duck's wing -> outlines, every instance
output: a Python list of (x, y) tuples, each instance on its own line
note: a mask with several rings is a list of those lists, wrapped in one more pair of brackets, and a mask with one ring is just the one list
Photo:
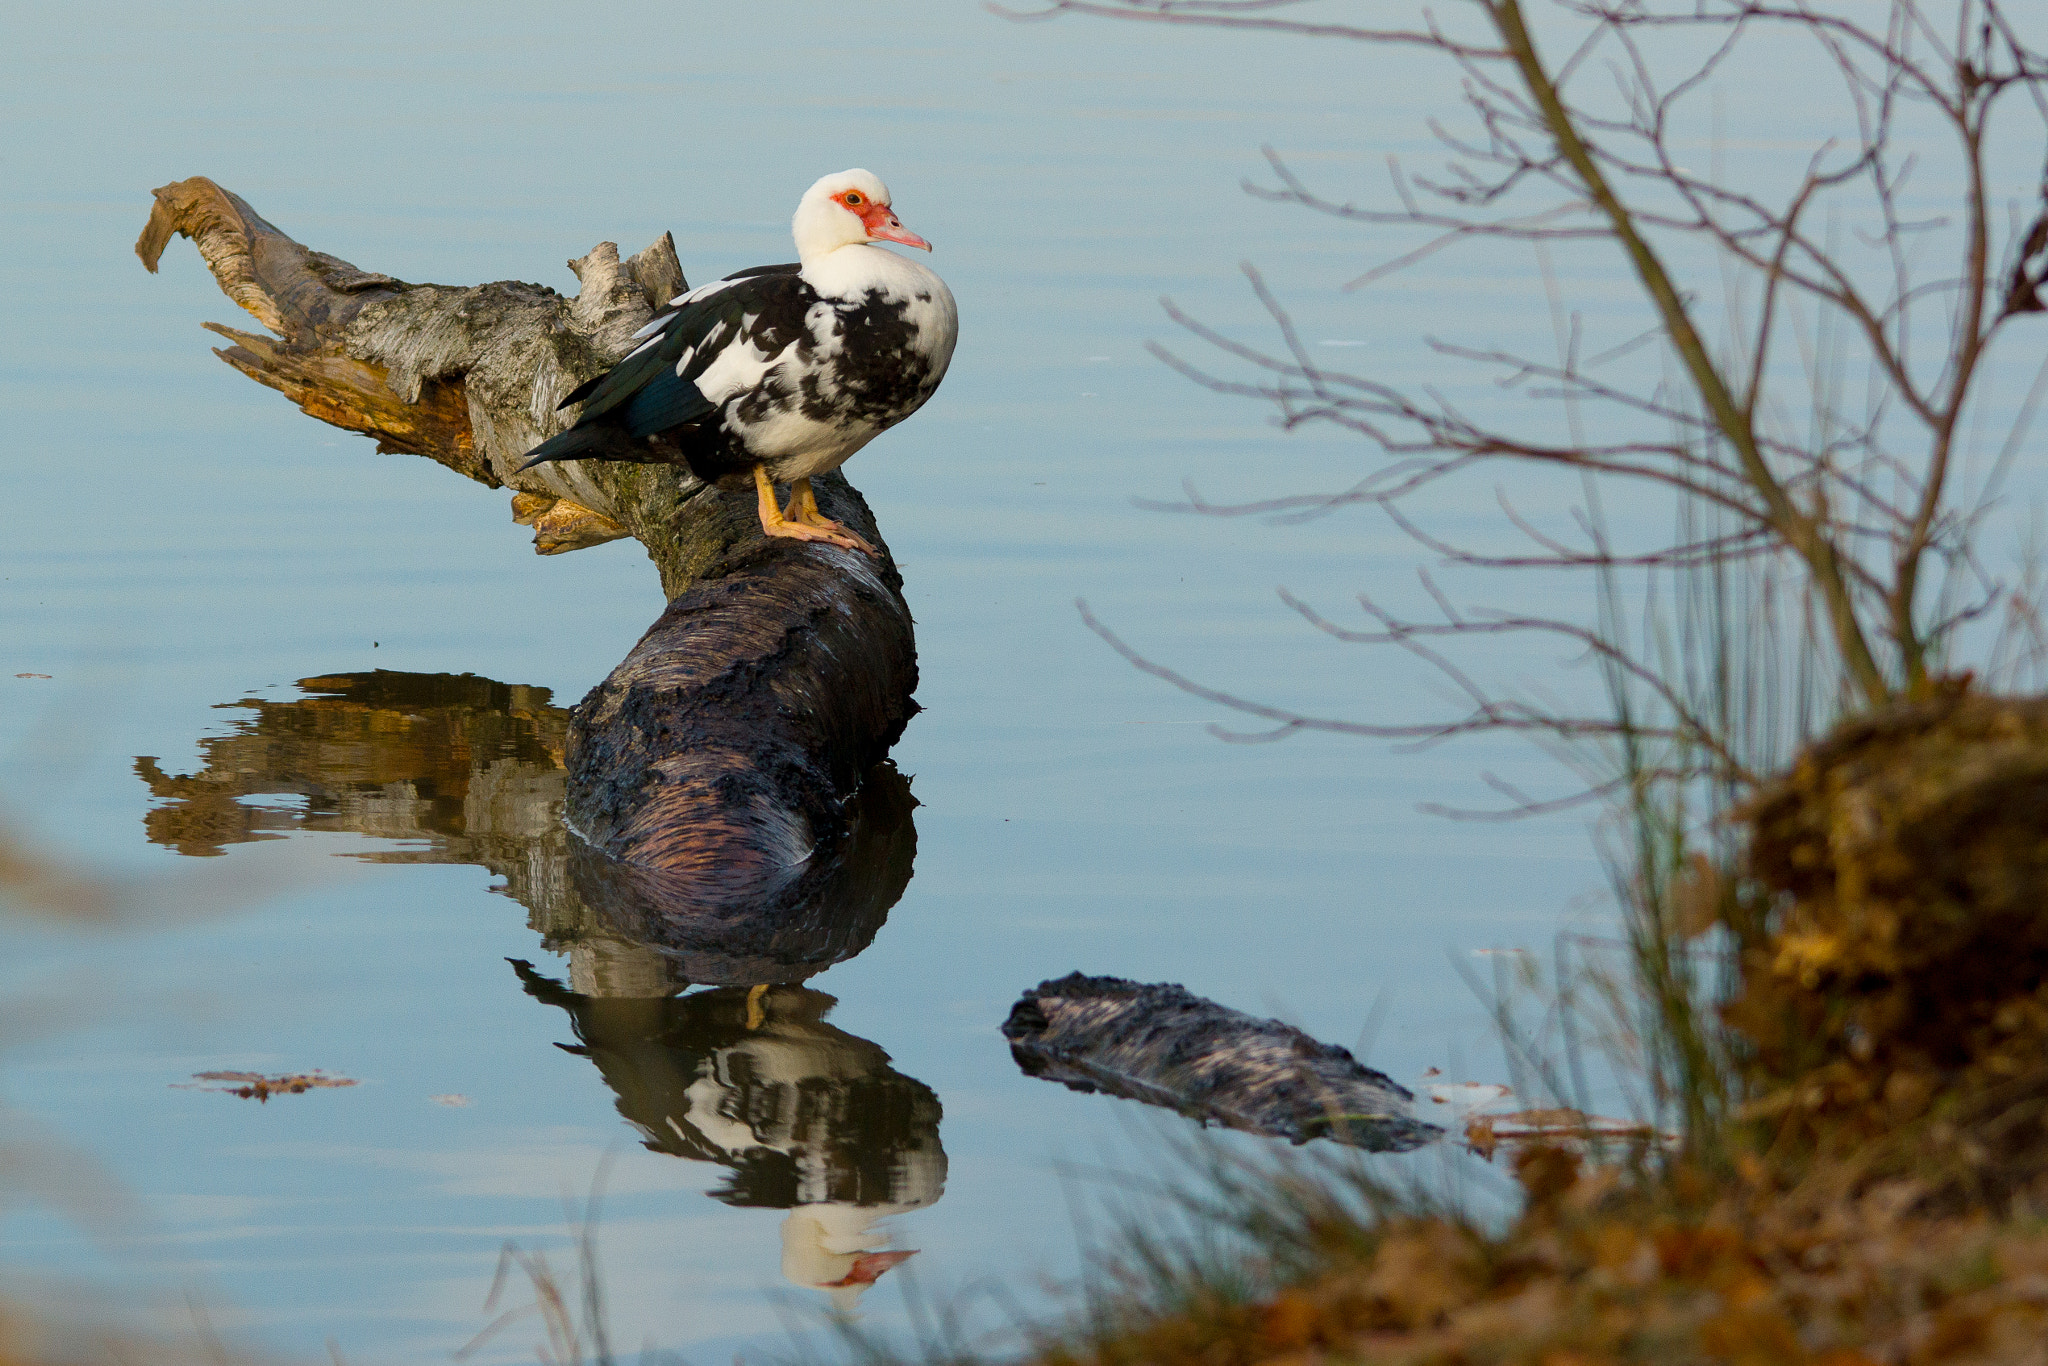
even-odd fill
[(610, 371), (572, 393), (563, 403), (584, 402), (579, 423), (619, 410), (630, 435), (651, 435), (711, 410), (692, 382), (728, 348), (743, 345), (772, 352), (781, 350), (781, 333), (788, 330), (786, 315), (802, 289), (796, 263), (744, 270), (676, 297), (668, 309), (641, 330), (638, 347)]
[(717, 409), (693, 381), (732, 347), (744, 346), (754, 353), (778, 353), (803, 314), (808, 287), (802, 283), (796, 262), (744, 270), (681, 295), (636, 335), (639, 346), (610, 370), (573, 390), (559, 406), (584, 405), (573, 427), (533, 449), (520, 468), (599, 451), (620, 432), (633, 439), (651, 436), (711, 415)]

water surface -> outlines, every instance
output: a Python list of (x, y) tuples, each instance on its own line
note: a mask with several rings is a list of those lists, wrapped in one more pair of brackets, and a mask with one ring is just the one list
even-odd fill
[[(1575, 818), (1476, 829), (1418, 813), (1418, 803), (1488, 804), (1482, 769), (1555, 791), (1557, 770), (1510, 743), (1415, 751), (1324, 738), (1245, 748), (1209, 737), (1214, 711), (1132, 671), (1079, 624), (1077, 595), (1147, 651), (1223, 687), (1352, 714), (1418, 714), (1438, 699), (1397, 661), (1332, 645), (1273, 603), (1278, 582), (1339, 609), (1354, 588), (1414, 596), (1412, 552), (1383, 522), (1344, 516), (1283, 528), (1172, 517), (1133, 506), (1193, 478), (1218, 498), (1342, 485), (1360, 465), (1337, 436), (1275, 433), (1252, 407), (1191, 387), (1144, 353), (1161, 294), (1249, 339), (1265, 335), (1234, 264), (1253, 256), (1330, 354), (1401, 380), (1430, 376), (1416, 338), (1468, 309), (1504, 341), (1549, 327), (1540, 287), (1520, 260), (1428, 267), (1364, 298), (1335, 289), (1372, 259), (1354, 229), (1240, 195), (1269, 141), (1336, 183), (1367, 185), (1386, 152), (1414, 150), (1443, 74), (1337, 47), (1083, 23), (1013, 26), (970, 4), (736, 6), (324, 5), (258, 13), (112, 2), (43, 7), (11, 18), (0, 98), (11, 153), (0, 209), (9, 536), (0, 553), (0, 793), (17, 828), (124, 877), (243, 867), (276, 880), (207, 916), (168, 901), (160, 928), (92, 939), (19, 932), (0, 985), (50, 987), (77, 1004), (58, 1030), (8, 1054), (7, 1099), (134, 1194), (136, 1213), (99, 1239), (45, 1209), (8, 1212), (4, 1265), (103, 1285), (128, 1302), (180, 1305), (188, 1291), (244, 1346), (362, 1361), (438, 1359), (474, 1334), (506, 1239), (570, 1260), (565, 1208), (610, 1157), (600, 1238), (616, 1338), (709, 1360), (784, 1346), (786, 1326), (833, 1302), (888, 1330), (909, 1277), (940, 1301), (995, 1287), (1025, 1307), (1079, 1263), (1063, 1159), (1144, 1161), (1125, 1106), (1022, 1077), (996, 1029), (1023, 987), (1074, 970), (1169, 982), (1348, 1045), (1381, 1006), (1369, 1060), (1395, 1077), (1499, 1071), (1482, 1011), (1454, 967), (1490, 945), (1543, 945), (1601, 884)], [(200, 320), (241, 321), (182, 243), (151, 279), (129, 254), (155, 184), (209, 174), (311, 246), (410, 280), (571, 279), (561, 262), (608, 238), (631, 252), (669, 228), (693, 280), (786, 255), (794, 197), (819, 173), (858, 163), (882, 174), (962, 302), (961, 351), (937, 399), (850, 464), (900, 560), (918, 622), (923, 708), (893, 756), (906, 788), (883, 874), (909, 882), (805, 980), (756, 993), (709, 978), (673, 1001), (674, 965), (589, 921), (562, 879), (560, 711), (604, 675), (661, 608), (653, 569), (631, 542), (539, 560), (499, 494), (315, 423), (210, 357)], [(199, 1071), (324, 1068), (361, 1084), (256, 1103), (178, 1085)], [(496, 1338), (483, 1359), (531, 1359), (529, 1328)], [(860, 1247), (918, 1251), (905, 1265), (856, 1264)], [(1448, 517), (1484, 516), (1492, 491), (1478, 487)], [(1498, 666), (1548, 676), (1550, 654)]]

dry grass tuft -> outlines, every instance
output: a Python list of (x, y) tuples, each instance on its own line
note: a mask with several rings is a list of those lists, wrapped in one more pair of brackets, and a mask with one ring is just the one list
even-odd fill
[[(1533, 1148), (1516, 1162), (1528, 1203), (1519, 1221), (1495, 1237), (1436, 1216), (1388, 1221), (1361, 1255), (1335, 1257), (1320, 1273), (1254, 1303), (1226, 1302), (1127, 1324), (1117, 1333), (1045, 1352), (1047, 1366), (1116, 1366), (1195, 1361), (1211, 1366), (1277, 1366), (1333, 1360), (1404, 1364), (1522, 1362), (1554, 1366), (1729, 1362), (1800, 1366), (1935, 1362), (2040, 1363), (2048, 1352), (2048, 1227), (1995, 1221), (1984, 1216), (1918, 1217), (1905, 1211), (1913, 1192), (1884, 1187), (1814, 1213), (1782, 1199), (1769, 1184), (1721, 1184), (1694, 1170), (1640, 1183), (1556, 1148)], [(1714, 1197), (1691, 1207), (1679, 1196), (1710, 1190)]]

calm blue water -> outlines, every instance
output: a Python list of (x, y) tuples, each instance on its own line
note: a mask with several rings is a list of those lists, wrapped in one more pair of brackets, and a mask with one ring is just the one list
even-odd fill
[[(615, 1339), (711, 1360), (780, 1347), (828, 1298), (786, 1277), (782, 1210), (709, 1198), (726, 1167), (643, 1147), (562, 1011), (524, 990), (508, 958), (565, 981), (571, 972), (484, 867), (350, 858), (435, 857), (433, 843), (316, 829), (194, 860), (146, 837), (141, 755), (175, 779), (313, 675), (469, 673), (574, 701), (616, 662), (662, 606), (653, 572), (632, 542), (539, 560), (499, 494), (319, 425), (210, 357), (202, 319), (248, 326), (182, 242), (152, 279), (129, 252), (156, 184), (206, 173), (305, 243), (410, 280), (532, 279), (573, 290), (564, 260), (607, 238), (631, 252), (669, 228), (693, 280), (786, 256), (793, 199), (819, 173), (857, 163), (882, 174), (962, 302), (960, 356), (933, 404), (849, 465), (896, 550), (919, 625), (923, 707), (894, 756), (918, 798), (916, 876), (868, 951), (808, 983), (837, 1002), (790, 1046), (929, 1088), (946, 1164), (881, 1229), (917, 1257), (861, 1300), (871, 1327), (899, 1323), (905, 1279), (937, 1301), (996, 1285), (1026, 1304), (1079, 1265), (1063, 1159), (1145, 1161), (1127, 1106), (1020, 1076), (996, 1028), (1023, 987), (1073, 969), (1166, 981), (1349, 1044), (1383, 1002), (1370, 1061), (1397, 1077), (1501, 1074), (1484, 1015), (1453, 966), (1490, 945), (1536, 946), (1596, 906), (1602, 878), (1577, 817), (1477, 828), (1418, 813), (1420, 802), (1491, 805), (1482, 770), (1552, 793), (1570, 780), (1527, 747), (1486, 741), (1419, 752), (1331, 738), (1231, 747), (1204, 733), (1219, 713), (1131, 670), (1079, 623), (1077, 595), (1142, 649), (1220, 687), (1351, 715), (1422, 716), (1443, 700), (1397, 659), (1338, 647), (1293, 621), (1271, 595), (1283, 583), (1338, 612), (1359, 587), (1411, 603), (1415, 554), (1387, 525), (1359, 514), (1285, 528), (1173, 517), (1132, 506), (1194, 480), (1219, 499), (1337, 487), (1357, 476), (1359, 452), (1334, 434), (1278, 434), (1254, 407), (1191, 387), (1142, 350), (1168, 332), (1159, 294), (1248, 340), (1266, 337), (1235, 263), (1254, 258), (1330, 357), (1404, 382), (1435, 377), (1418, 337), (1471, 320), (1494, 342), (1549, 337), (1548, 306), (1526, 258), (1445, 258), (1362, 296), (1336, 288), (1378, 257), (1360, 230), (1241, 195), (1268, 142), (1348, 195), (1425, 138), (1416, 110), (1448, 106), (1439, 70), (1344, 48), (1077, 22), (1015, 26), (967, 2), (858, 6), (775, 2), (743, 6), (321, 5), (265, 10), (84, 2), (12, 13), (0, 61), (0, 299), (8, 536), (0, 547), (0, 797), (12, 828), (83, 866), (141, 882), (144, 928), (115, 936), (11, 930), (0, 985), (65, 1007), (5, 1053), (5, 1102), (128, 1197), (108, 1223), (17, 1202), (0, 1222), (0, 1268), (19, 1286), (52, 1279), (177, 1318), (192, 1295), (236, 1345), (308, 1358), (332, 1339), (351, 1361), (438, 1360), (474, 1335), (505, 1239), (573, 1263), (564, 1206), (612, 1155), (600, 1238)], [(201, 1070), (322, 1068), (362, 1084), (258, 1104), (177, 1086)], [(1553, 680), (1557, 652), (1517, 646), (1481, 661), (1497, 677)], [(1613, 278), (1564, 259), (1565, 288), (1596, 313), (1618, 295)], [(1480, 525), (1494, 495), (1479, 485), (1437, 502), (1449, 525)], [(531, 1323), (498, 1336), (481, 1359), (531, 1360)], [(268, 822), (303, 828), (311, 800), (279, 789)], [(1573, 492), (1535, 489), (1536, 515), (1558, 514)], [(1664, 518), (1652, 499), (1615, 515)], [(1578, 587), (1541, 590), (1569, 611)]]

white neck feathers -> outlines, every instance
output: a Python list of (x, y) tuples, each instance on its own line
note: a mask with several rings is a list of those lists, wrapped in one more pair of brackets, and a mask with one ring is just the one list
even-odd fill
[(803, 258), (802, 278), (821, 295), (830, 298), (854, 298), (874, 289), (891, 296), (908, 296), (921, 290), (928, 292), (938, 279), (926, 266), (878, 246), (856, 244), (841, 247), (813, 258)]

